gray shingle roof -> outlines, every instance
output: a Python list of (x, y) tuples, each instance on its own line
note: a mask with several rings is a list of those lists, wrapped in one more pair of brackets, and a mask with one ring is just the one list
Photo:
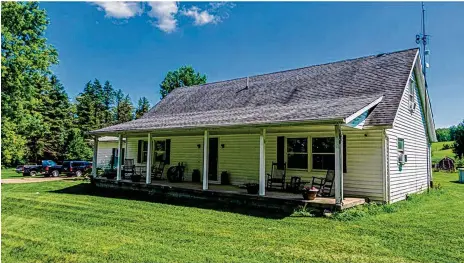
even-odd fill
[(375, 107), (366, 120), (365, 125), (392, 125), (394, 120), (400, 101), (417, 53), (417, 48), (402, 51), (313, 66), (291, 70), (249, 77), (247, 88), (247, 78), (242, 78), (176, 89), (156, 105), (140, 119), (104, 128), (92, 132), (97, 133), (138, 130), (240, 125), (301, 121), (330, 120), (345, 118), (382, 96), (382, 101)]

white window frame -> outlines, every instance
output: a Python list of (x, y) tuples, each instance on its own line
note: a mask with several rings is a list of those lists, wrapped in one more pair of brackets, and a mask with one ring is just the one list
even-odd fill
[[(153, 141), (153, 147), (152, 147), (154, 155), (153, 153), (152, 157), (153, 155), (153, 163), (157, 162), (156, 161), (156, 156), (159, 154), (163, 154), (164, 159), (166, 159), (166, 139), (156, 139), (154, 140)], [(156, 148), (157, 142), (162, 142), (160, 141), (164, 142), (164, 150), (157, 150)]]
[[(294, 136), (290, 137), (284, 136), (285, 140), (285, 146), (284, 144), (285, 150), (285, 157), (287, 165), (287, 169), (289, 170), (302, 171), (309, 171), (310, 167), (310, 162), (309, 158), (310, 154), (310, 147), (309, 143), (311, 139), (311, 137), (307, 136)], [(307, 151), (306, 153), (298, 152), (288, 152), (288, 139), (306, 139), (307, 141)], [(307, 168), (291, 168), (289, 167), (288, 156), (290, 154), (297, 154), (306, 155), (307, 157)]]
[[(405, 152), (405, 142), (404, 138), (397, 138), (397, 151), (403, 153)], [(401, 150), (399, 147), (399, 143), (401, 139), (403, 147)]]
[[(145, 164), (147, 163), (148, 153), (148, 140), (143, 140), (141, 152), (141, 164)], [(145, 143), (147, 146), (146, 150), (144, 149)]]
[[(310, 138), (310, 145), (311, 149), (310, 160), (310, 167), (307, 167), (312, 171), (326, 171), (326, 169), (316, 169), (312, 166), (314, 165), (313, 160), (313, 156), (314, 154), (325, 155), (333, 155), (335, 159), (335, 136), (331, 136), (321, 135), (319, 136), (314, 136)], [(321, 153), (313, 152), (313, 139), (316, 138), (334, 138), (334, 152), (332, 153)]]

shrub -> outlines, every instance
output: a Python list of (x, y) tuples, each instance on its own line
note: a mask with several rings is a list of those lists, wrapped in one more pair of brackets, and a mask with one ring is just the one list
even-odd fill
[(451, 148), (450, 144), (443, 144), (442, 149), (442, 150), (446, 150), (451, 149)]

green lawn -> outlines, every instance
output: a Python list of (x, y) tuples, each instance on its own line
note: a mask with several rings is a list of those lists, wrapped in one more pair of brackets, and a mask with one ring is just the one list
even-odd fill
[(17, 178), (21, 178), (23, 177), (22, 173), (16, 173), (15, 168), (5, 168), (1, 169), (1, 177), (2, 179)]
[(73, 187), (86, 188), (86, 183), (60, 181), (43, 183), (2, 185), (2, 262), (305, 262), (464, 262), (464, 236), (462, 230), (464, 219), (464, 185), (451, 182), (457, 180), (457, 174), (438, 173), (434, 175), (435, 183), (442, 185), (442, 190), (416, 196), (410, 200), (392, 205), (384, 212), (347, 221), (323, 218), (299, 217), (288, 217), (281, 219), (270, 219), (214, 210), (89, 195), (54, 192)]
[[(435, 163), (446, 157), (446, 156), (451, 158), (454, 159), (455, 155), (453, 152), (452, 148), (454, 143), (454, 141), (449, 141), (445, 142), (437, 142), (432, 144), (432, 162)], [(446, 150), (443, 150), (443, 146), (444, 144), (448, 144), (451, 148)]]

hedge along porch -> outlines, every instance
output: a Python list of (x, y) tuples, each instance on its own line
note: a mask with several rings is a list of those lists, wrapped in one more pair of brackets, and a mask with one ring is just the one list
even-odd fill
[[(373, 200), (383, 201), (382, 161), (380, 157), (382, 134), (380, 130), (360, 130), (346, 126), (334, 125), (303, 125), (299, 126), (284, 126), (261, 128), (211, 129), (204, 131), (193, 130), (177, 131), (159, 131), (150, 133), (152, 143), (148, 145), (149, 137), (148, 133), (128, 133), (121, 135), (121, 139), (127, 139), (126, 155), (118, 160), (135, 159), (137, 166), (151, 166), (155, 160), (155, 155), (163, 156), (170, 166), (174, 166), (181, 161), (186, 167), (186, 181), (191, 181), (192, 170), (197, 169), (202, 172), (203, 189), (208, 189), (209, 184), (220, 184), (220, 173), (227, 170), (230, 174), (230, 180), (233, 185), (255, 182), (260, 184), (260, 194), (265, 196), (266, 174), (271, 172), (272, 162), (286, 162), (288, 166), (287, 171), (287, 182), (293, 176), (300, 176), (305, 183), (311, 181), (312, 176), (325, 176), (326, 169), (335, 169), (337, 177), (334, 193), (338, 198), (338, 202), (342, 202), (343, 195), (358, 197), (368, 197)], [(212, 140), (216, 140), (217, 160), (216, 164), (208, 158)], [(299, 140), (298, 146), (304, 149), (295, 149), (289, 145)], [(216, 176), (209, 171), (212, 165), (216, 167)], [(165, 145), (167, 148), (157, 148), (152, 145)], [(335, 139), (338, 130), (340, 140)], [(346, 173), (338, 172), (337, 167)], [(338, 148), (336, 141), (341, 142)], [(262, 169), (261, 160), (265, 163)], [(151, 183), (149, 175), (147, 183)], [(125, 146), (122, 140), (121, 147)], [(338, 158), (342, 159), (336, 164)]]

